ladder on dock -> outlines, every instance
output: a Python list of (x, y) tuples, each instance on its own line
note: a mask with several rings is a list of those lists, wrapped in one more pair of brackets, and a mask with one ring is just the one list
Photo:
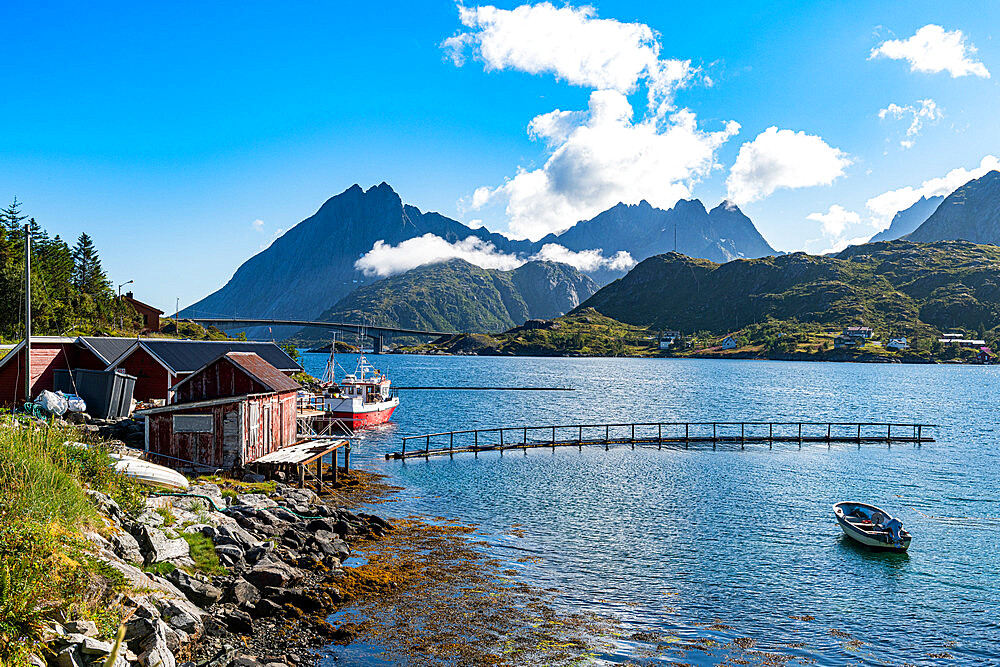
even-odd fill
[(402, 460), (411, 458), (493, 451), (522, 450), (550, 447), (602, 447), (621, 446), (683, 449), (712, 447), (744, 448), (748, 445), (765, 444), (772, 449), (775, 443), (810, 444), (823, 443), (886, 444), (921, 444), (934, 442), (933, 438), (924, 435), (924, 429), (935, 428), (934, 424), (912, 423), (845, 422), (771, 422), (750, 421), (746, 422), (688, 422), (614, 423), (503, 427), (440, 432), (402, 437), (401, 451), (384, 455), (388, 459)]

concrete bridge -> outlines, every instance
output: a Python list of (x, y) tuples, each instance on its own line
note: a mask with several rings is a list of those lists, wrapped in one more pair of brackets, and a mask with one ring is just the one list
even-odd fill
[(384, 350), (387, 337), (392, 334), (431, 337), (454, 336), (458, 332), (433, 331), (352, 323), (283, 319), (237, 318), (211, 318), (185, 317), (180, 317), (204, 325), (212, 325), (222, 328), (231, 328), (243, 325), (248, 326), (291, 326), (324, 328), (355, 333), (372, 339), (373, 348), (376, 353), (380, 353)]

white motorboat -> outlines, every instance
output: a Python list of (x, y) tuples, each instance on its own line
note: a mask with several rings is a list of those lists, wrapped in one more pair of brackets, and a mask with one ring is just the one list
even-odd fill
[(902, 522), (879, 508), (869, 504), (849, 501), (836, 503), (833, 507), (837, 521), (846, 535), (860, 543), (873, 548), (897, 551), (907, 551), (911, 541), (911, 535), (902, 527)]
[(184, 475), (170, 468), (132, 457), (123, 457), (115, 462), (115, 468), (124, 475), (149, 486), (175, 491), (187, 491), (190, 484)]

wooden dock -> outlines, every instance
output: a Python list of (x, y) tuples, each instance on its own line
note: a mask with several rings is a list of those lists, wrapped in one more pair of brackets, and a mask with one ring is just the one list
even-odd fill
[(384, 455), (388, 459), (404, 460), (410, 458), (485, 452), (563, 447), (600, 447), (625, 446), (664, 449), (713, 448), (744, 449), (749, 445), (767, 445), (770, 449), (777, 443), (791, 443), (801, 448), (803, 444), (832, 444), (836, 443), (893, 445), (933, 443), (934, 439), (925, 435), (923, 430), (933, 428), (934, 424), (857, 422), (682, 422), (585, 424), (505, 427), (442, 432), (402, 437), (401, 451)]

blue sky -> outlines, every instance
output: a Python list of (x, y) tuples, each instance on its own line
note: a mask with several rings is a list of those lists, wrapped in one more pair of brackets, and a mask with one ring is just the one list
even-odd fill
[[(245, 259), (355, 181), (366, 187), (386, 180), (411, 204), (501, 231), (548, 231), (532, 217), (557, 195), (503, 186), (520, 172), (542, 175), (565, 135), (528, 135), (531, 120), (554, 111), (585, 112), (598, 97), (619, 113), (627, 99), (634, 124), (653, 122), (663, 134), (677, 123), (676, 111), (688, 109), (690, 125), (677, 144), (708, 152), (677, 173), (675, 143), (640, 169), (599, 140), (582, 148), (598, 152), (583, 169), (565, 149), (559, 174), (573, 174), (558, 194), (570, 216), (618, 195), (669, 202), (681, 188), (711, 207), (734, 192), (731, 169), (742, 164), (742, 207), (773, 246), (782, 250), (822, 251), (875, 232), (886, 216), (867, 205), (875, 197), (910, 186), (916, 194), (945, 186), (923, 183), (1000, 154), (1000, 48), (992, 33), (1000, 23), (1000, 3), (897, 2), (713, 3), (711, 10), (682, 3), (597, 2), (586, 16), (577, 4), (552, 6), (551, 23), (613, 20), (633, 33), (649, 29), (659, 62), (690, 61), (685, 77), (668, 81), (667, 110), (659, 116), (645, 104), (653, 77), (643, 75), (600, 98), (605, 85), (571, 73), (589, 50), (629, 54), (610, 29), (607, 44), (585, 43), (569, 51), (522, 30), (496, 37), (507, 55), (491, 61), (482, 23), (463, 22), (453, 2), (391, 3), (251, 3), (91, 4), (3, 3), (5, 101), (0, 107), (0, 197), (22, 199), (25, 210), (50, 231), (73, 239), (83, 230), (95, 237), (113, 281), (135, 280), (135, 295), (170, 312), (219, 288)], [(955, 63), (955, 52), (920, 54), (916, 36), (961, 42), (965, 65)], [(467, 35), (458, 52), (441, 44), (459, 33)], [(925, 113), (917, 133), (905, 134), (918, 110)], [(876, 58), (871, 53), (889, 40), (898, 43)], [(767, 172), (774, 159), (784, 165), (785, 175)], [(911, 194), (880, 199), (883, 208)], [(500, 10), (514, 10), (520, 3), (494, 3)], [(487, 203), (473, 209), (477, 188)], [(917, 31), (940, 25), (940, 34)]]

